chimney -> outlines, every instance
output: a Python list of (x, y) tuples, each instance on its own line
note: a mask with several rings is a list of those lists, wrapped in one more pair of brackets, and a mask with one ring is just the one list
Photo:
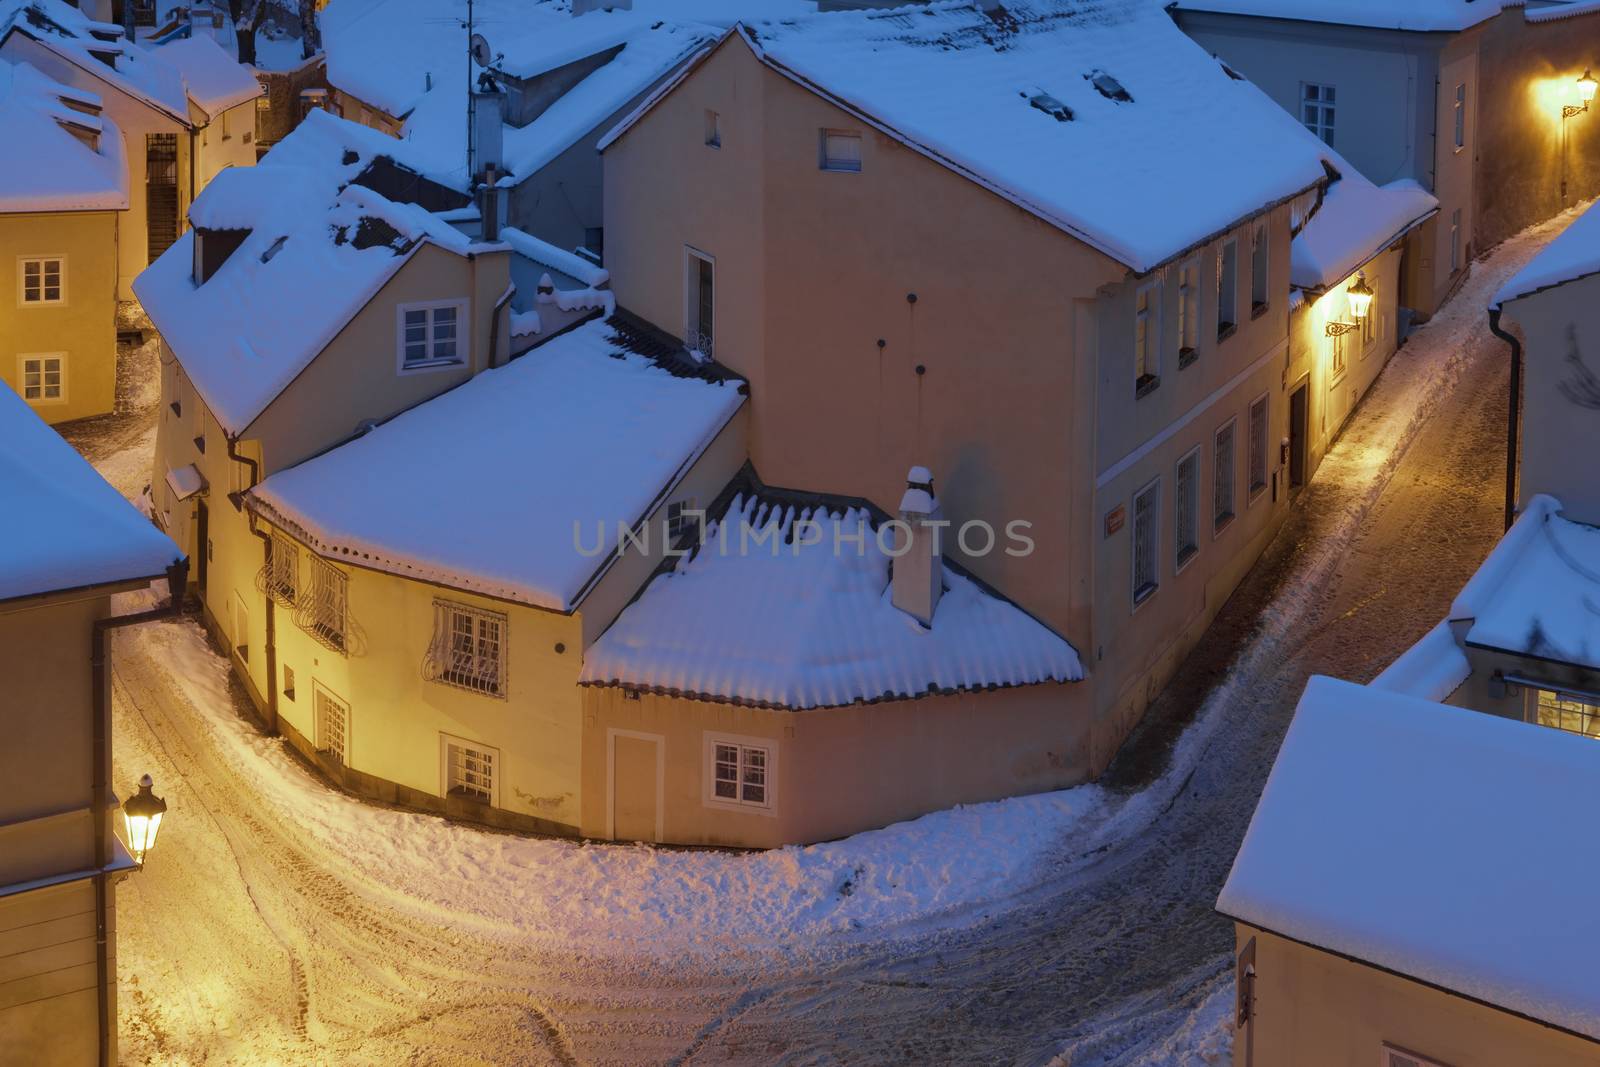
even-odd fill
[(899, 517), (910, 529), (908, 547), (904, 542), (899, 547), (905, 551), (894, 559), (891, 586), (891, 599), (894, 606), (910, 615), (925, 627), (931, 627), (943, 585), (942, 553), (940, 546), (942, 511), (934, 495), (932, 474), (926, 467), (913, 466), (907, 475), (907, 487), (900, 503)]
[(594, 11), (632, 10), (632, 0), (572, 0), (571, 7), (571, 13), (575, 17)]
[(469, 177), (475, 182), (482, 181), (485, 169), (491, 166), (503, 172), (503, 130), (505, 107), (505, 95), (488, 71), (480, 74), (477, 87), (472, 94), (473, 111), (471, 157), (469, 161)]
[(499, 168), (490, 163), (483, 172), (478, 192), (478, 204), (481, 220), (480, 241), (487, 242), (499, 241), (499, 234), (506, 221), (506, 191), (497, 184), (501, 174)]

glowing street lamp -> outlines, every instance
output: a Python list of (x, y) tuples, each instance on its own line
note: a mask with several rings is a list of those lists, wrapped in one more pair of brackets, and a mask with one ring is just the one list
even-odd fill
[(146, 854), (154, 846), (162, 819), (167, 807), (166, 802), (152, 793), (153, 779), (147, 774), (141, 778), (139, 792), (124, 802), (123, 811), (130, 851), (137, 864), (142, 868)]
[(1562, 118), (1566, 119), (1588, 111), (1600, 85), (1591, 74), (1587, 67), (1583, 74), (1577, 81), (1577, 85), (1582, 105), (1563, 105), (1562, 110)]
[(1365, 282), (1364, 273), (1359, 275), (1357, 281), (1345, 290), (1352, 321), (1329, 321), (1325, 327), (1325, 334), (1330, 337), (1335, 337), (1359, 328), (1369, 313), (1374, 296), (1374, 290)]

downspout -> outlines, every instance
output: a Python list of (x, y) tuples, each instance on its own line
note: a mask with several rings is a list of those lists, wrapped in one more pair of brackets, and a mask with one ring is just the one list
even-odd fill
[(497, 365), (498, 328), (501, 315), (503, 310), (516, 291), (514, 284), (508, 284), (507, 288), (494, 306), (491, 319), (490, 340), (487, 361), (487, 369), (494, 369)]
[(105, 870), (110, 862), (108, 811), (111, 795), (109, 780), (110, 689), (107, 656), (108, 635), (111, 630), (180, 616), (188, 569), (188, 560), (184, 558), (167, 569), (170, 597), (168, 605), (128, 615), (95, 620), (92, 628), (91, 651), (92, 725), (91, 773), (95, 859), (95, 899), (98, 1041), (98, 1062), (101, 1067), (111, 1067), (112, 1027), (109, 986), (111, 980), (109, 954), (109, 876)]
[[(274, 735), (279, 734), (279, 707), (277, 695), (278, 685), (275, 632), (275, 601), (269, 590), (265, 597), (265, 658), (269, 727)], [(260, 482), (260, 465), (257, 461), (244, 455), (237, 450), (237, 439), (229, 436), (226, 440), (229, 460), (247, 465), (250, 469), (249, 482), (244, 492), (254, 488)], [(264, 547), (264, 562), (269, 574), (272, 562), (272, 543), (270, 535), (257, 528), (254, 513), (248, 516), (248, 527), (251, 534), (261, 539)], [(230, 493), (230, 500), (237, 509), (242, 509), (242, 492), (236, 497)]]
[(1509, 530), (1515, 519), (1518, 457), (1519, 451), (1519, 427), (1522, 349), (1521, 342), (1513, 335), (1500, 327), (1501, 308), (1496, 306), (1489, 309), (1489, 327), (1492, 334), (1507, 342), (1511, 350), (1511, 355), (1507, 431), (1507, 462), (1504, 516), (1505, 529)]

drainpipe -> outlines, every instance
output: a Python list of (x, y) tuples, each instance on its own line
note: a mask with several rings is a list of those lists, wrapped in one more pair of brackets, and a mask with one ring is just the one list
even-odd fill
[[(275, 601), (269, 590), (265, 597), (265, 658), (269, 727), (274, 735), (279, 734), (279, 708), (277, 694), (278, 687), (275, 638)], [(238, 452), (238, 439), (230, 437), (226, 439), (229, 460), (245, 464), (250, 468), (249, 481), (244, 493), (254, 488), (260, 482), (260, 463)], [(248, 517), (249, 532), (263, 541), (264, 562), (269, 574), (272, 561), (272, 544), (270, 535), (257, 528), (254, 513)], [(242, 492), (236, 499), (229, 497), (237, 509), (242, 509)]]
[(516, 291), (514, 284), (508, 284), (505, 291), (496, 303), (492, 312), (488, 355), (487, 360), (487, 369), (494, 369), (497, 365), (497, 350), (499, 327), (499, 323), (503, 310)]
[(1509, 530), (1515, 518), (1518, 456), (1519, 450), (1519, 424), (1522, 350), (1521, 343), (1515, 336), (1500, 327), (1501, 310), (1498, 306), (1489, 309), (1489, 326), (1491, 333), (1508, 343), (1511, 353), (1507, 433), (1507, 464), (1504, 515), (1505, 529)]
[(105, 871), (110, 862), (108, 811), (111, 795), (109, 779), (110, 689), (107, 656), (108, 635), (111, 630), (180, 616), (188, 569), (187, 558), (167, 568), (170, 602), (164, 606), (128, 615), (98, 619), (93, 623), (91, 645), (92, 729), (91, 772), (95, 858), (95, 900), (98, 1036), (98, 1061), (101, 1067), (111, 1067), (112, 1028), (109, 989), (111, 979), (109, 955), (109, 876)]

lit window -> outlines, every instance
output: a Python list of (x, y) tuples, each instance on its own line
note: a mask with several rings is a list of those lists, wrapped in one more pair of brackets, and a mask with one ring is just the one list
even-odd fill
[(505, 696), (505, 648), (508, 626), (508, 616), (452, 602), (436, 601), (434, 637), (429, 650), (428, 677), (432, 680), (481, 693)]
[(1136, 393), (1141, 395), (1159, 381), (1160, 311), (1161, 289), (1159, 281), (1138, 288), (1136, 295), (1135, 320), (1135, 377)]
[(821, 169), (831, 171), (858, 172), (862, 169), (861, 138), (859, 134), (841, 131), (823, 130), (821, 136)]
[(1334, 86), (1302, 82), (1302, 121), (1305, 126), (1327, 144), (1334, 145), (1336, 94)]
[(401, 305), (398, 312), (398, 343), (401, 371), (464, 363), (466, 349), (465, 337), (461, 332), (465, 325), (465, 302), (456, 301), (442, 303)]
[(59, 304), (65, 302), (65, 259), (61, 257), (38, 257), (19, 259), (19, 300), (24, 305), (36, 305)]
[(719, 739), (712, 739), (712, 797), (718, 802), (769, 808), (772, 802), (769, 775), (771, 764), (771, 751), (767, 747)]
[(1235, 420), (1230, 419), (1214, 436), (1214, 531), (1220, 531), (1235, 517)]
[(349, 707), (319, 685), (314, 685), (315, 748), (340, 766), (347, 766), (347, 750), (349, 727)]
[(1540, 725), (1555, 728), (1593, 738), (1600, 738), (1600, 704), (1567, 692), (1538, 689), (1536, 701), (1536, 720)]
[(1248, 448), (1249, 494), (1252, 501), (1267, 488), (1267, 456), (1269, 433), (1269, 412), (1267, 395), (1263, 395), (1251, 403), (1249, 410), (1249, 433)]
[(498, 751), (480, 744), (441, 734), (444, 787), (447, 796), (477, 801), (493, 805), (497, 804), (497, 770), (499, 759)]
[(1199, 550), (1198, 527), (1199, 473), (1200, 450), (1197, 446), (1179, 460), (1176, 471), (1175, 528), (1175, 569), (1181, 569)]
[(20, 384), (20, 393), (26, 401), (36, 404), (64, 403), (66, 397), (65, 358), (64, 354), (34, 354), (19, 356)]
[(1193, 361), (1198, 348), (1200, 292), (1199, 261), (1192, 259), (1179, 267), (1178, 331), (1180, 368)]
[(1235, 330), (1237, 319), (1238, 241), (1230, 239), (1224, 243), (1218, 253), (1217, 274), (1217, 332), (1219, 340), (1228, 336)]

